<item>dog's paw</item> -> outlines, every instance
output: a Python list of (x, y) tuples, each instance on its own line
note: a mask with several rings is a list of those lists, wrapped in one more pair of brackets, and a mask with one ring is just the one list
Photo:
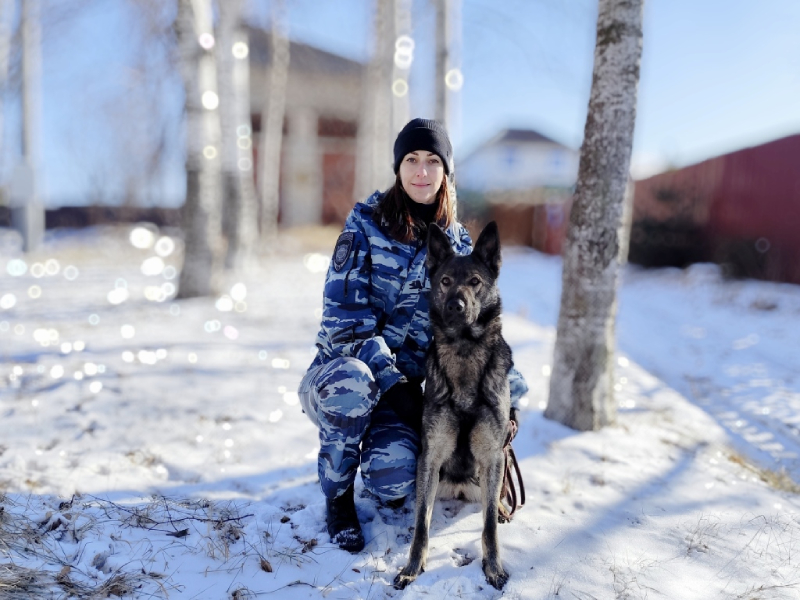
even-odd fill
[(509, 578), (509, 574), (503, 568), (499, 566), (496, 568), (489, 568), (485, 560), (483, 563), (483, 570), (488, 583), (498, 590), (502, 590)]
[(418, 574), (414, 574), (409, 571), (407, 566), (395, 577), (393, 584), (394, 588), (398, 590), (403, 590), (406, 586), (412, 582), (417, 578)]

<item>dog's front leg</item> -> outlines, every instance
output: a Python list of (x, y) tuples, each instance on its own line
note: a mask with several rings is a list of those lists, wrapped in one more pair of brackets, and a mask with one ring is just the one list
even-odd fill
[(415, 529), (410, 550), (408, 563), (394, 579), (394, 588), (403, 589), (410, 583), (415, 580), (425, 567), (428, 551), (429, 531), (439, 480), (439, 471), (441, 467), (441, 461), (436, 460), (426, 448), (420, 456), (417, 468), (416, 481), (416, 496)]
[(484, 526), (482, 538), (483, 556), (483, 570), (488, 582), (494, 587), (499, 590), (503, 588), (509, 577), (508, 573), (502, 567), (499, 554), (498, 525), (498, 517), (499, 497), (502, 489), (503, 467), (503, 456), (501, 451), (486, 459), (483, 463), (481, 476), (483, 481), (482, 490), (482, 496)]

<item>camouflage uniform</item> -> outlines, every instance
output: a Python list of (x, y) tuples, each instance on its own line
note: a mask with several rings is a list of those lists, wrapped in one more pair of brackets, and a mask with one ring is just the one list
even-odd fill
[[(375, 409), (381, 394), (398, 382), (423, 379), (425, 370), (425, 357), (432, 335), (428, 312), (429, 277), (424, 264), (427, 250), (423, 241), (406, 244), (391, 239), (373, 219), (374, 210), (381, 196), (377, 191), (367, 201), (357, 204), (349, 215), (335, 248), (325, 285), (322, 323), (317, 339), (318, 352), (300, 385), (299, 392), (302, 408), (320, 430), (319, 477), (323, 492), (329, 499), (339, 496), (353, 483), (359, 463), (366, 488), (384, 500), (401, 498), (412, 491), (420, 442), (416, 433), (400, 422), (391, 410)], [(465, 228), (457, 222), (445, 231), (455, 252), (463, 256), (471, 252), (471, 241)], [(513, 405), (528, 390), (520, 373), (513, 369), (509, 374)]]

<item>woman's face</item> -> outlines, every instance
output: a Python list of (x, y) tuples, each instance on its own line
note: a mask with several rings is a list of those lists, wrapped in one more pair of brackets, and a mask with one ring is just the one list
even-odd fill
[(434, 203), (444, 178), (444, 166), (442, 160), (437, 154), (428, 151), (420, 150), (407, 153), (400, 164), (399, 173), (402, 185), (409, 197), (414, 201), (421, 204), (430, 204)]

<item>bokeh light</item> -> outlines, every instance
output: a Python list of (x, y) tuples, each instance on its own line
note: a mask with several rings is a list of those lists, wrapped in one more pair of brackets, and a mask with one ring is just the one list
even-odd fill
[(46, 261), (44, 266), (46, 274), (50, 276), (56, 276), (60, 271), (60, 263), (55, 259), (50, 258)]
[(148, 249), (154, 244), (154, 235), (150, 230), (144, 227), (138, 226), (131, 231), (129, 238), (130, 242), (135, 248), (142, 249)]
[(408, 92), (408, 83), (403, 79), (396, 79), (392, 85), (392, 93), (397, 97), (404, 97)]
[(0, 297), (0, 309), (8, 310), (14, 307), (16, 303), (16, 296), (11, 293), (7, 293)]
[(231, 297), (227, 295), (223, 295), (216, 301), (215, 305), (216, 309), (222, 312), (228, 312), (233, 310), (234, 303)]
[(321, 273), (327, 271), (330, 261), (330, 257), (317, 253), (308, 253), (303, 258), (303, 264), (311, 273)]
[(232, 286), (230, 293), (231, 298), (235, 301), (242, 301), (246, 298), (247, 290), (245, 284), (240, 282)]
[(73, 281), (77, 279), (79, 275), (79, 271), (76, 267), (72, 265), (68, 265), (63, 272), (64, 277), (69, 281)]
[(154, 249), (157, 255), (163, 258), (168, 256), (172, 254), (175, 248), (175, 242), (171, 237), (167, 236), (162, 236), (157, 240), (155, 244)]
[(464, 80), (462, 72), (457, 67), (448, 71), (445, 77), (445, 84), (447, 88), (453, 91), (460, 91), (463, 86)]
[(153, 256), (144, 260), (141, 266), (141, 271), (144, 276), (156, 276), (161, 274), (165, 267), (164, 261), (158, 256)]
[(198, 36), (198, 42), (201, 47), (207, 50), (209, 50), (213, 48), (215, 44), (215, 38), (211, 33), (205, 32)]
[(6, 270), (8, 274), (14, 277), (18, 277), (24, 275), (28, 270), (27, 264), (24, 260), (20, 259), (11, 259), (7, 264)]
[(243, 59), (247, 57), (249, 53), (249, 48), (247, 44), (243, 42), (237, 42), (232, 45), (232, 52), (233, 56), (237, 59)]
[(219, 97), (214, 91), (208, 90), (202, 94), (202, 106), (208, 110), (214, 110), (218, 107), (219, 103)]

